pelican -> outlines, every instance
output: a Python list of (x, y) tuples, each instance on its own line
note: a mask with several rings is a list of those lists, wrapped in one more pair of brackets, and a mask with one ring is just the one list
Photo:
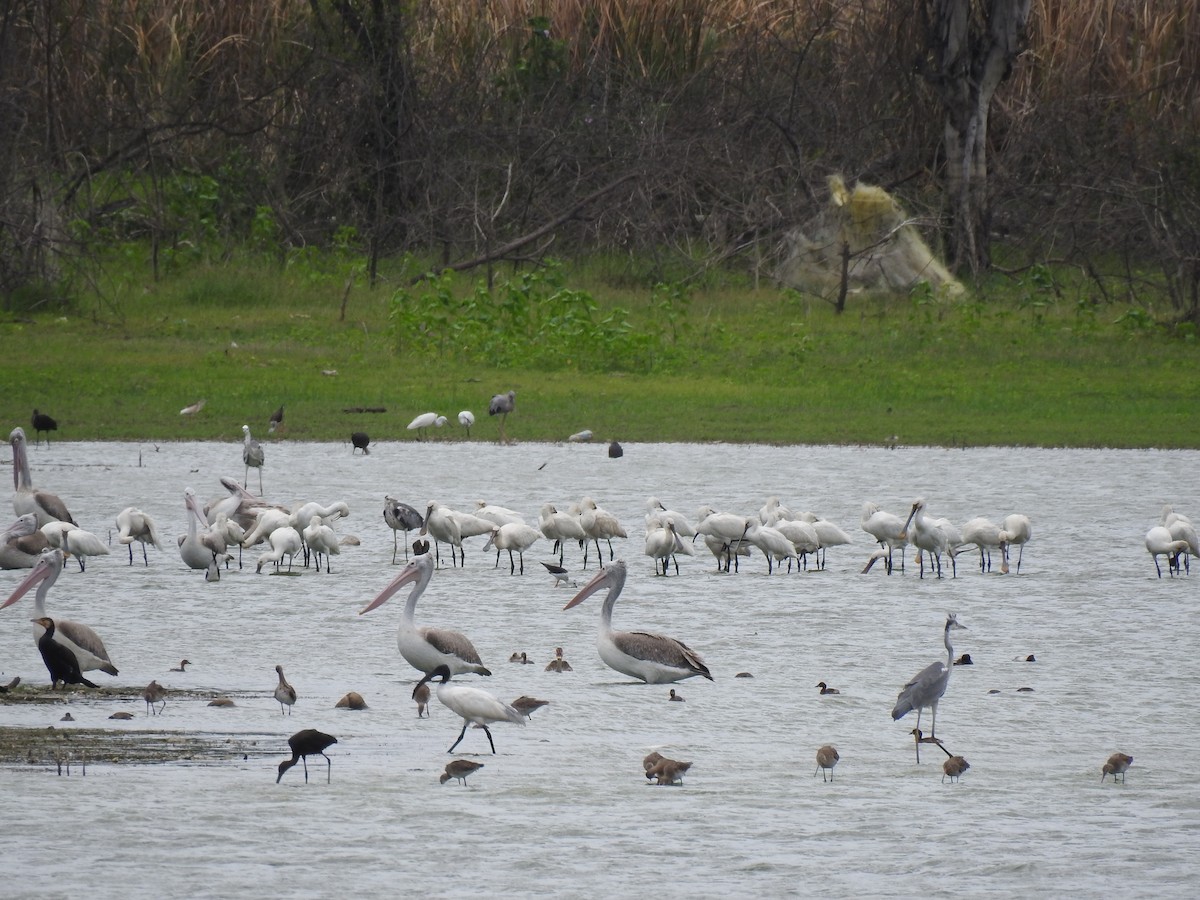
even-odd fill
[(462, 786), (466, 786), (466, 778), (483, 767), (483, 763), (462, 759), (456, 759), (447, 764), (444, 771), (439, 778), (439, 783), (444, 784), (453, 779), (457, 779)]
[(501, 415), (499, 432), (501, 444), (508, 443), (505, 432), (505, 426), (507, 415), (515, 409), (515, 391), (511, 390), (506, 393), (494, 395), (489, 404), (489, 416)]
[(244, 481), (248, 482), (249, 467), (257, 468), (260, 485), (260, 496), (263, 492), (262, 479), (262, 469), (265, 459), (265, 455), (263, 449), (257, 440), (253, 439), (248, 425), (243, 425), (243, 460), (246, 467)]
[(15, 520), (0, 536), (0, 568), (5, 570), (31, 568), (37, 564), (41, 552), (50, 546), (45, 534), (38, 529), (36, 514), (26, 513)]
[[(246, 532), (238, 522), (228, 516), (223, 511), (217, 513), (214, 521), (210, 526), (209, 530), (220, 539), (224, 540), (226, 547), (233, 545), (237, 546), (239, 551), (239, 568), (242, 568), (242, 543), (245, 539)], [(231, 558), (231, 555), (226, 558), (226, 565)]]
[(563, 562), (565, 542), (569, 540), (577, 541), (582, 545), (586, 539), (586, 535), (580, 522), (579, 516), (560, 511), (553, 503), (547, 503), (542, 506), (539, 516), (539, 527), (545, 537), (555, 542), (553, 549), (559, 553), (559, 565), (562, 566)]
[(281, 665), (276, 665), (275, 669), (278, 677), (278, 683), (274, 690), (274, 698), (281, 704), (281, 716), (286, 711), (289, 716), (297, 699), (297, 693), (295, 689), (285, 678)]
[(699, 656), (680, 640), (649, 632), (616, 632), (611, 625), (613, 607), (625, 583), (627, 572), (625, 560), (616, 560), (596, 575), (563, 609), (571, 609), (602, 588), (608, 588), (601, 610), (598, 643), (599, 654), (607, 665), (618, 671), (647, 683), (671, 683), (697, 675), (713, 680), (710, 671)]
[(405, 547), (406, 561), (408, 557), (408, 535), (411, 530), (423, 528), (424, 519), (418, 510), (408, 504), (396, 500), (389, 495), (385, 495), (385, 503), (383, 515), (386, 524), (393, 530), (394, 548), (392, 564), (395, 564), (398, 551), (398, 532), (402, 530), (405, 534)]
[(473, 644), (460, 632), (426, 626), (418, 627), (414, 622), (416, 603), (428, 585), (434, 570), (434, 560), (425, 552), (415, 557), (369, 605), (360, 611), (360, 616), (380, 606), (407, 584), (414, 584), (406, 602), (397, 636), (397, 643), (400, 654), (410, 665), (427, 675), (433, 672), (440, 666), (445, 666), (451, 674), (475, 673), (490, 676), (490, 671), (484, 666)]
[(862, 509), (861, 528), (871, 535), (887, 552), (887, 573), (892, 574), (892, 552), (897, 548), (902, 549), (901, 568), (903, 572), (904, 562), (903, 551), (907, 542), (905, 523), (896, 515), (883, 511), (875, 503), (867, 502)]
[(223, 550), (217, 551), (215, 547), (224, 545), (223, 537), (214, 543), (208, 524), (194, 491), (189, 487), (185, 489), (185, 505), (188, 515), (188, 530), (186, 535), (181, 538), (179, 545), (181, 558), (189, 568), (206, 571), (206, 581), (218, 581), (220, 577), (219, 565), (225, 555)]
[(466, 429), (467, 437), (470, 438), (470, 429), (475, 423), (475, 415), (469, 410), (463, 410), (458, 413), (457, 418), (460, 425)]
[(497, 563), (501, 551), (506, 549), (510, 557), (510, 575), (516, 572), (516, 566), (513, 559), (513, 550), (517, 551), (520, 561), (520, 573), (523, 574), (523, 553), (544, 536), (537, 528), (521, 523), (511, 522), (500, 526), (493, 525), (493, 529), (484, 549), (485, 551), (494, 546), (497, 552)]
[(488, 723), (506, 721), (523, 726), (526, 718), (521, 712), (487, 692), (480, 689), (451, 684), (451, 670), (444, 664), (439, 664), (418, 683), (418, 688), (434, 679), (441, 679), (435, 690), (439, 701), (463, 718), (463, 727), (458, 737), (447, 752), (453, 752), (465, 735), (467, 726), (473, 723), (482, 728), (487, 736), (494, 755), (496, 751)]
[(15, 427), (10, 434), (13, 457), (13, 478), (14, 486), (13, 507), (17, 517), (31, 512), (36, 515), (39, 528), (53, 521), (63, 521), (72, 524), (77, 524), (61, 499), (56, 494), (34, 489), (28, 460), (26, 435), (22, 427)]
[[(949, 543), (947, 534), (925, 516), (926, 504), (924, 498), (918, 498), (912, 505), (911, 511), (905, 525), (905, 532), (912, 524), (913, 530), (909, 537), (910, 542), (920, 550), (928, 552), (934, 557), (937, 577), (941, 579), (941, 555), (948, 550)], [(920, 577), (923, 578), (923, 557), (920, 564)]]
[(314, 516), (302, 535), (305, 543), (311, 551), (315, 559), (316, 569), (320, 572), (322, 555), (325, 559), (327, 575), (330, 571), (329, 558), (330, 554), (340, 554), (340, 547), (337, 536), (333, 529), (324, 523), (322, 516)]
[[(88, 626), (66, 619), (55, 619), (56, 629), (53, 640), (72, 651), (82, 672), (98, 670), (114, 676), (118, 674), (118, 670), (113, 664), (100, 636)], [(48, 592), (61, 573), (64, 561), (63, 551), (52, 547), (42, 553), (37, 564), (0, 607), (2, 609), (13, 604), (36, 585), (34, 640), (39, 641), (46, 630), (44, 625), (36, 624), (36, 620), (47, 618), (45, 603)]]
[(1114, 784), (1117, 780), (1117, 774), (1121, 775), (1121, 781), (1124, 782), (1126, 777), (1125, 773), (1133, 761), (1133, 756), (1118, 752), (1111, 755), (1102, 768), (1102, 783), (1108, 775), (1112, 775), (1114, 779)]
[[(919, 734), (922, 710), (927, 707), (931, 709), (933, 722), (928, 740), (936, 742), (936, 714), (939, 702), (947, 687), (953, 666), (953, 652), (951, 637), (951, 630), (965, 630), (966, 626), (959, 624), (954, 613), (948, 615), (944, 628), (944, 645), (947, 651), (946, 662), (935, 661), (915, 675), (901, 690), (892, 713), (893, 720), (898, 720), (915, 708), (918, 713), (916, 730)], [(919, 742), (917, 748), (917, 760), (919, 764)]]
[(283, 557), (287, 555), (289, 563), (288, 572), (292, 570), (294, 555), (302, 550), (302, 540), (298, 531), (289, 525), (273, 530), (270, 535), (269, 539), (272, 549), (259, 556), (256, 565), (256, 573), (261, 573), (264, 564), (269, 562), (275, 564), (277, 570), (281, 565)]
[[(613, 558), (613, 551), (611, 541), (613, 537), (627, 538), (627, 533), (615, 516), (599, 507), (591, 497), (584, 497), (580, 504), (580, 523), (587, 537), (594, 540), (597, 552), (598, 564), (602, 565), (602, 558), (599, 542), (601, 538), (606, 540), (610, 553), (610, 562)], [(586, 569), (587, 554), (585, 546), (584, 565)]]
[(121, 544), (129, 545), (129, 565), (133, 565), (132, 542), (141, 542), (145, 566), (149, 566), (146, 551), (146, 543), (152, 544), (159, 551), (163, 550), (161, 536), (154, 520), (139, 509), (131, 506), (124, 509), (117, 515), (116, 522), (119, 530), (118, 539)]
[(1028, 517), (1021, 514), (1009, 514), (1003, 521), (1003, 529), (1007, 537), (1007, 546), (1005, 550), (1005, 556), (1007, 561), (1008, 551), (1007, 547), (1016, 545), (1020, 548), (1016, 572), (1019, 574), (1023, 553), (1023, 546), (1031, 539), (1031, 524)]
[(412, 430), (416, 431), (418, 440), (423, 440), (428, 439), (428, 429), (431, 427), (441, 427), (445, 425), (447, 421), (446, 417), (433, 412), (429, 412), (418, 415), (407, 426), (408, 430)]
[[(818, 749), (816, 756), (817, 768), (814, 772), (814, 777), (819, 770), (823, 775), (823, 780), (833, 781), (833, 769), (839, 761), (840, 756), (836, 748), (831, 745), (824, 745)], [(824, 778), (827, 770), (829, 774), (828, 779)]]
[(1158, 555), (1164, 555), (1168, 558), (1169, 574), (1173, 575), (1178, 567), (1177, 556), (1190, 550), (1187, 540), (1173, 540), (1170, 530), (1163, 526), (1154, 526), (1147, 533), (1145, 539), (1145, 545), (1148, 552), (1152, 555), (1159, 578), (1161, 578), (1161, 568), (1158, 562)]
[(288, 742), (292, 755), (290, 759), (282, 761), (278, 766), (277, 784), (281, 779), (285, 772), (292, 767), (299, 761), (303, 762), (306, 784), (308, 780), (306, 759), (307, 755), (322, 755), (327, 760), (327, 783), (331, 783), (331, 761), (324, 751), (333, 744), (337, 743), (337, 739), (332, 736), (311, 728), (302, 730), (289, 737)]

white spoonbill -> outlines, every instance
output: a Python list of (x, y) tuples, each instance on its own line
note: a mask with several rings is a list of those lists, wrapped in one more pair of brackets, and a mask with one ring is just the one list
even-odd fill
[[(925, 515), (926, 501), (922, 498), (918, 498), (913, 505), (904, 529), (909, 535), (910, 542), (920, 550), (927, 552), (934, 557), (937, 578), (942, 578), (941, 556), (948, 550), (948, 536)], [(920, 577), (923, 578), (924, 563), (923, 556), (920, 563)]]
[(670, 518), (674, 523), (676, 531), (680, 537), (695, 538), (696, 530), (686, 515), (679, 511), (667, 508), (657, 497), (650, 497), (647, 502), (647, 522), (649, 526), (651, 518), (656, 517), (663, 522)]
[[(728, 573), (732, 558), (741, 555), (749, 555), (742, 552), (745, 542), (745, 535), (750, 523), (748, 518), (730, 513), (718, 513), (710, 506), (705, 505), (698, 510), (698, 518), (695, 528), (697, 534), (705, 536), (707, 544), (711, 551), (716, 540), (720, 540), (724, 548), (725, 563), (724, 570)], [(710, 544), (709, 538), (714, 539)], [(718, 555), (714, 549), (714, 555)]]
[(520, 574), (523, 574), (523, 553), (544, 536), (539, 529), (521, 522), (510, 522), (503, 525), (493, 525), (493, 529), (484, 549), (485, 551), (494, 546), (497, 552), (497, 565), (500, 552), (506, 549), (510, 557), (510, 574), (514, 574), (516, 567), (513, 558), (513, 551), (517, 551), (520, 561)]
[[(69, 649), (75, 656), (82, 671), (98, 670), (116, 676), (119, 670), (112, 663), (103, 641), (97, 633), (89, 627), (80, 623), (55, 617), (56, 628), (53, 638), (55, 642)], [(12, 605), (34, 587), (38, 587), (35, 597), (35, 620), (46, 618), (45, 601), (49, 590), (61, 573), (64, 561), (63, 552), (55, 547), (43, 551), (37, 564), (0, 607), (2, 609)], [(46, 629), (35, 621), (34, 630), (35, 642), (40, 640)]]
[(469, 410), (463, 410), (458, 413), (457, 419), (460, 425), (465, 428), (468, 438), (470, 438), (470, 429), (475, 423), (475, 415)]
[(99, 537), (70, 523), (55, 521), (42, 526), (41, 530), (45, 535), (50, 546), (60, 548), (66, 553), (75, 557), (82, 573), (85, 569), (85, 558), (92, 556), (110, 555), (109, 549)]
[[(584, 497), (580, 503), (580, 523), (587, 537), (595, 542), (598, 565), (603, 565), (599, 542), (600, 538), (606, 540), (610, 553), (610, 562), (613, 558), (613, 550), (611, 542), (612, 537), (624, 538), (628, 535), (615, 515), (599, 507), (592, 497)], [(586, 544), (585, 543), (584, 565), (586, 569), (587, 559)]]
[[(1188, 545), (1188, 550), (1182, 554), (1186, 570), (1190, 575), (1190, 556), (1200, 555), (1200, 538), (1191, 522), (1184, 517), (1177, 517), (1167, 526), (1173, 540), (1184, 540)], [(1179, 559), (1177, 554), (1176, 561), (1176, 571), (1179, 571)]]
[(318, 515), (313, 516), (308, 526), (304, 529), (303, 536), (304, 542), (314, 556), (317, 571), (320, 572), (322, 556), (324, 557), (326, 572), (330, 573), (329, 555), (340, 554), (340, 544), (337, 536), (331, 527), (325, 524), (323, 518)]
[(460, 632), (428, 626), (417, 626), (414, 621), (415, 606), (428, 585), (434, 570), (434, 560), (426, 553), (416, 556), (369, 605), (359, 612), (361, 616), (381, 605), (406, 585), (414, 584), (404, 608), (397, 636), (397, 644), (401, 656), (416, 669), (428, 675), (441, 665), (446, 665), (452, 674), (473, 673), (490, 676), (490, 671), (484, 666), (476, 649), (468, 638)]
[(873, 502), (864, 503), (861, 519), (861, 527), (874, 538), (877, 543), (887, 550), (887, 573), (891, 575), (893, 568), (893, 551), (897, 548), (901, 549), (901, 571), (904, 571), (904, 549), (907, 543), (907, 538), (904, 521), (897, 516), (882, 510)]
[(541, 508), (539, 516), (539, 526), (542, 533), (547, 539), (555, 541), (552, 552), (557, 551), (561, 567), (564, 561), (564, 549), (567, 541), (577, 541), (581, 546), (587, 538), (578, 516), (559, 510), (554, 503), (546, 503)]
[(1167, 557), (1169, 568), (1169, 573), (1173, 576), (1178, 567), (1178, 555), (1187, 552), (1189, 548), (1187, 540), (1174, 540), (1169, 530), (1162, 526), (1155, 526), (1147, 532), (1145, 539), (1146, 548), (1153, 558), (1159, 578), (1161, 578), (1161, 568), (1158, 561), (1158, 556), (1163, 555)]
[(825, 556), (828, 548), (847, 544), (851, 542), (849, 537), (842, 529), (832, 522), (821, 518), (814, 513), (806, 512), (800, 515), (800, 519), (809, 523), (816, 532), (820, 544), (818, 564), (818, 568), (825, 569)]
[[(645, 555), (655, 560), (655, 574), (667, 576), (669, 563), (674, 560), (676, 573), (679, 574), (678, 562), (675, 558), (676, 553), (693, 554), (690, 545), (684, 543), (677, 531), (673, 519), (669, 517), (664, 520), (652, 515), (647, 517), (648, 523), (645, 541)], [(659, 568), (660, 561), (662, 567), (660, 573)]]
[(440, 566), (440, 543), (444, 542), (450, 544), (453, 565), (457, 565), (459, 560), (458, 554), (462, 553), (462, 561), (465, 566), (465, 552), (462, 547), (463, 536), (457, 520), (450, 509), (435, 501), (430, 501), (427, 506), (424, 523), (419, 533), (422, 537), (427, 534), (434, 538), (435, 561)]
[(62, 501), (55, 493), (34, 489), (28, 460), (26, 435), (22, 427), (15, 427), (10, 434), (13, 457), (13, 477), (14, 487), (13, 506), (17, 517), (31, 512), (37, 516), (39, 528), (53, 521), (63, 521), (73, 524), (77, 524)]
[(145, 545), (150, 544), (160, 551), (163, 549), (161, 535), (154, 520), (138, 508), (130, 506), (124, 509), (117, 515), (118, 537), (119, 542), (128, 546), (129, 552), (129, 565), (133, 565), (132, 542), (141, 542), (144, 561), (144, 565), (148, 566), (148, 559)]
[(249, 425), (243, 425), (243, 460), (246, 468), (244, 480), (248, 485), (248, 478), (249, 468), (257, 468), (260, 485), (260, 496), (263, 492), (262, 479), (262, 470), (265, 459), (265, 453), (259, 442), (252, 437)]
[[(980, 570), (985, 573), (991, 570), (991, 552), (994, 548), (1003, 554), (1005, 550), (1005, 537), (1001, 527), (985, 517), (979, 516), (971, 519), (964, 523), (961, 529), (961, 533), (964, 543), (973, 544), (980, 550)], [(1002, 557), (1001, 573), (1007, 573), (1007, 566)]]
[(1017, 545), (1019, 549), (1018, 561), (1016, 570), (1019, 575), (1023, 552), (1023, 547), (1031, 539), (1031, 523), (1028, 517), (1022, 514), (1009, 514), (1003, 521), (1003, 529), (1007, 537), (1005, 552), (1005, 557), (1007, 562), (1009, 548), (1013, 545)]
[[(920, 735), (920, 720), (923, 708), (930, 708), (933, 721), (928, 741), (936, 742), (936, 714), (939, 702), (946, 690), (953, 667), (953, 652), (951, 637), (951, 630), (963, 630), (967, 627), (959, 624), (955, 614), (948, 614), (944, 628), (944, 645), (947, 651), (946, 662), (935, 661), (919, 672), (901, 689), (892, 712), (892, 720), (898, 720), (915, 708), (918, 713), (916, 732)], [(917, 747), (917, 760), (919, 764), (919, 741)]]
[(428, 436), (429, 428), (434, 427), (440, 428), (445, 425), (447, 421), (446, 417), (433, 412), (427, 412), (417, 416), (408, 424), (407, 429), (416, 431), (418, 440), (427, 440)]
[(800, 565), (800, 560), (793, 542), (780, 531), (773, 527), (764, 525), (747, 518), (747, 526), (744, 534), (745, 540), (762, 550), (768, 562), (768, 575), (773, 572), (774, 561), (790, 560), (795, 560), (798, 569)]
[(780, 520), (775, 523), (774, 528), (792, 542), (797, 554), (806, 569), (808, 555), (817, 553), (821, 549), (820, 539), (816, 530), (811, 523), (798, 520)]
[(41, 552), (50, 546), (46, 536), (38, 529), (36, 514), (26, 513), (15, 520), (0, 536), (0, 569), (6, 570), (31, 568), (37, 564)]
[(612, 613), (615, 602), (625, 583), (627, 572), (625, 560), (616, 560), (596, 575), (563, 609), (571, 609), (602, 588), (608, 588), (601, 610), (597, 650), (603, 661), (611, 668), (647, 683), (671, 683), (698, 675), (713, 680), (710, 672), (699, 655), (682, 642), (657, 633), (614, 631), (612, 627)]
[(486, 520), (496, 525), (503, 525), (513, 523), (525, 523), (524, 515), (512, 509), (491, 503), (479, 498), (476, 502), (476, 508), (473, 515)]
[(225, 546), (224, 538), (220, 537), (218, 542), (214, 543), (209, 531), (208, 524), (198, 499), (189, 486), (184, 492), (188, 523), (188, 531), (179, 541), (180, 555), (185, 564), (191, 569), (204, 570), (207, 581), (220, 581), (220, 562), (224, 561), (224, 549), (219, 551), (215, 548)]
[(488, 692), (477, 688), (455, 685), (451, 683), (451, 670), (443, 664), (426, 674), (414, 689), (414, 696), (419, 688), (434, 679), (440, 679), (435, 691), (441, 703), (463, 718), (463, 727), (458, 737), (447, 752), (453, 752), (465, 735), (468, 725), (474, 724), (483, 729), (488, 738), (493, 754), (497, 753), (488, 723), (505, 721), (524, 726), (526, 717), (512, 706), (503, 702)]
[(405, 535), (405, 555), (408, 560), (408, 535), (410, 531), (420, 529), (424, 524), (424, 519), (418, 510), (412, 506), (397, 500), (389, 495), (385, 495), (385, 503), (383, 514), (384, 521), (393, 531), (393, 565), (398, 554), (398, 532), (403, 531)]
[(256, 565), (256, 573), (261, 573), (264, 564), (269, 562), (275, 564), (277, 571), (280, 567), (284, 556), (288, 556), (288, 572), (292, 570), (294, 555), (302, 550), (303, 543), (300, 534), (294, 527), (288, 525), (273, 530), (268, 539), (272, 549), (259, 556)]
[(253, 523), (246, 532), (242, 542), (243, 547), (249, 548), (269, 539), (271, 533), (277, 529), (291, 526), (291, 514), (285, 510), (268, 507), (262, 507), (252, 510), (255, 516)]

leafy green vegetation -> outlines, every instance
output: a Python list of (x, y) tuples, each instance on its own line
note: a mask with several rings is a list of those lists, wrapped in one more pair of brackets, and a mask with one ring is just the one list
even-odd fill
[[(1200, 425), (1185, 388), (1200, 359), (1195, 329), (1170, 319), (1170, 306), (1126, 305), (1094, 297), (1090, 281), (1041, 266), (1017, 278), (992, 276), (955, 301), (919, 291), (907, 297), (852, 297), (843, 316), (819, 298), (746, 284), (738, 275), (714, 272), (702, 287), (597, 278), (595, 264), (522, 271), (498, 279), (491, 293), (475, 277), (438, 275), (413, 282), (414, 261), (400, 260), (369, 289), (354, 253), (267, 255), (219, 264), (177, 262), (156, 281), (149, 277), (148, 251), (126, 249), (100, 282), (100, 293), (13, 313), (0, 323), (2, 406), (8, 426), (27, 425), (34, 406), (60, 419), (59, 439), (238, 440), (243, 422), (262, 430), (271, 411), (284, 402), (288, 439), (347, 440), (351, 430), (367, 430), (375, 441), (412, 438), (405, 426), (419, 412), (474, 410), (480, 419), (471, 439), (496, 439), (496, 427), (483, 413), (491, 394), (515, 388), (519, 398), (507, 432), (518, 440), (557, 440), (586, 427), (603, 440), (982, 445), (1200, 447)], [(203, 398), (207, 405), (195, 416), (180, 416), (180, 409)], [(462, 430), (448, 426), (434, 439), (465, 440)]]

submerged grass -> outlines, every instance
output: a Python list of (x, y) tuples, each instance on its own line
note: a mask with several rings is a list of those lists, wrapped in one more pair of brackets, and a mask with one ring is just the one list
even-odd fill
[[(471, 439), (496, 439), (498, 426), (485, 415), (490, 395), (515, 388), (518, 402), (507, 431), (515, 440), (559, 440), (586, 427), (602, 440), (1118, 447), (1200, 447), (1200, 419), (1190, 407), (1188, 386), (1200, 362), (1200, 347), (1189, 327), (1164, 325), (1169, 310), (1103, 303), (1063, 275), (1037, 287), (995, 279), (975, 286), (969, 299), (853, 297), (841, 317), (820, 299), (717, 281), (672, 301), (657, 290), (609, 286), (577, 273), (564, 279), (594, 297), (598, 316), (627, 316), (598, 340), (651, 330), (660, 340), (633, 371), (587, 371), (490, 364), (486, 350), (472, 355), (443, 345), (423, 319), (391, 318), (393, 287), (353, 288), (342, 320), (343, 277), (318, 277), (291, 269), (231, 263), (177, 273), (158, 282), (121, 275), (107, 295), (123, 298), (90, 311), (22, 316), (0, 321), (0, 410), (9, 427), (28, 424), (34, 406), (60, 420), (59, 440), (239, 440), (243, 422), (262, 432), (272, 411), (283, 403), (288, 439), (347, 440), (351, 430), (366, 430), (374, 440), (412, 439), (406, 423), (425, 410), (446, 414), (452, 425), (434, 433), (434, 440), (466, 439), (454, 422), (459, 409), (472, 409), (479, 420)], [(207, 405), (195, 416), (180, 416), (180, 409), (203, 398)], [(475, 283), (463, 279), (454, 291), (470, 295)], [(385, 414), (347, 411), (383, 407)]]

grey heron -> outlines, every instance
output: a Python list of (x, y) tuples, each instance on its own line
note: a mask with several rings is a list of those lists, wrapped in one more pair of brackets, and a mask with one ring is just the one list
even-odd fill
[[(926, 740), (936, 743), (936, 715), (938, 704), (947, 687), (953, 666), (953, 651), (950, 634), (952, 630), (963, 630), (967, 628), (958, 622), (955, 614), (951, 613), (947, 617), (944, 629), (944, 645), (947, 651), (947, 657), (944, 663), (940, 660), (933, 662), (910, 679), (900, 692), (892, 712), (892, 720), (898, 720), (914, 709), (918, 711), (917, 730), (919, 734), (921, 714), (924, 708), (930, 708), (933, 720), (930, 735)], [(919, 764), (919, 737), (917, 745), (917, 760)]]
[(249, 425), (243, 425), (243, 459), (246, 468), (244, 480), (248, 485), (248, 469), (252, 467), (258, 470), (260, 486), (260, 497), (263, 493), (262, 478), (262, 469), (265, 459), (265, 454), (259, 442), (252, 437)]
[(515, 409), (515, 391), (510, 390), (506, 393), (494, 395), (491, 399), (489, 405), (489, 416), (501, 415), (500, 428), (500, 443), (508, 443), (505, 432), (505, 424), (507, 415)]

